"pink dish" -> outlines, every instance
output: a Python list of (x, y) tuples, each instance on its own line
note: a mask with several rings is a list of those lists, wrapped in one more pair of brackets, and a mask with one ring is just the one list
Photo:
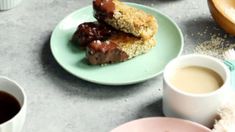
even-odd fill
[(146, 118), (132, 121), (124, 124), (112, 130), (111, 132), (210, 132), (212, 131), (208, 128), (204, 126), (197, 123), (186, 120), (179, 119), (175, 118), (159, 117), (153, 117), (151, 118)]

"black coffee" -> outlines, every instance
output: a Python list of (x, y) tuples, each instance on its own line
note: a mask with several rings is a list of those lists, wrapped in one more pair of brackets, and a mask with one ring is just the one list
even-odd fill
[(5, 92), (1, 91), (0, 92), (0, 124), (5, 122), (7, 121), (16, 115), (20, 110), (20, 108), (21, 108), (19, 103), (16, 98), (9, 94)]

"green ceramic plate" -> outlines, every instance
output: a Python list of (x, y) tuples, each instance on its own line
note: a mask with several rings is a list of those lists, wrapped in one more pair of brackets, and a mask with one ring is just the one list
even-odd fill
[(93, 10), (91, 6), (86, 7), (78, 10), (69, 15), (65, 18), (57, 25), (52, 34), (51, 41), (51, 47), (52, 53), (59, 64), (65, 69), (72, 74), (82, 79), (95, 83), (109, 85), (124, 85), (138, 83), (154, 77), (162, 73), (166, 64), (171, 60), (181, 54), (183, 47), (183, 37), (181, 32), (177, 25), (169, 18), (158, 11), (149, 7), (137, 4), (132, 3), (128, 3), (129, 5), (143, 10), (155, 16), (158, 21), (159, 26), (159, 30), (157, 36), (156, 36), (158, 43), (156, 47), (146, 54), (137, 57), (133, 59), (129, 60), (125, 62), (115, 64), (111, 64), (104, 66), (96, 66), (88, 65), (85, 60), (85, 52), (73, 46), (70, 42), (71, 37), (79, 24), (85, 22), (96, 21), (93, 17)]

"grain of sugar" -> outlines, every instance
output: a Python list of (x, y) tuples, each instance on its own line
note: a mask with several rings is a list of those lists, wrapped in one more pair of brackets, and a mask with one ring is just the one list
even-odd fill
[(223, 57), (224, 52), (228, 50), (228, 49), (235, 48), (235, 43), (233, 44), (230, 43), (226, 41), (227, 35), (226, 35), (222, 37), (216, 36), (218, 35), (213, 35), (210, 40), (202, 42), (202, 43), (197, 44), (197, 45), (194, 49), (194, 53), (202, 54), (212, 56), (220, 59), (224, 59), (224, 55)]

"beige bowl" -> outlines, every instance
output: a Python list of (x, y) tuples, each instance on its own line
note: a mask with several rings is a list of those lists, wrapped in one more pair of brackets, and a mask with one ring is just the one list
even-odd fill
[(218, 24), (227, 32), (235, 36), (235, 0), (208, 0), (208, 3), (210, 11), (213, 17)]

